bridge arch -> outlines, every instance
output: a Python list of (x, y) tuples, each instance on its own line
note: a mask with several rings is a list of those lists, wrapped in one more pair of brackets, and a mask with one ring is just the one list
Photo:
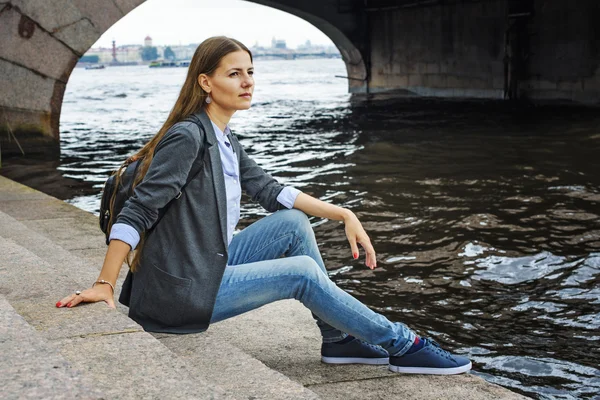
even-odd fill
[[(28, 154), (39, 154), (55, 160), (60, 154), (60, 138), (59, 123), (64, 93), (70, 75), (80, 57), (114, 24), (147, 0), (116, 0), (101, 2), (91, 2), (84, 0), (50, 0), (43, 2), (32, 2), (24, 0), (0, 1), (0, 86), (2, 93), (0, 97), (0, 148), (3, 155), (20, 154), (22, 146)], [(352, 37), (359, 37), (364, 25), (360, 15), (350, 12), (343, 12), (338, 6), (327, 3), (322, 8), (311, 2), (298, 2), (291, 0), (257, 0), (252, 2), (284, 11), (304, 19), (329, 36), (340, 51), (347, 68), (349, 87), (350, 92), (366, 91), (367, 69), (362, 55), (364, 51), (353, 43)]]
[(327, 4), (317, 7), (311, 2), (301, 2), (285, 0), (274, 1), (270, 0), (248, 0), (254, 3), (272, 7), (296, 16), (310, 23), (329, 37), (339, 50), (346, 65), (350, 92), (366, 92), (368, 77), (366, 65), (363, 55), (369, 44), (365, 43), (360, 49), (350, 38), (360, 37), (366, 27), (366, 18), (359, 18), (348, 10), (347, 12)]

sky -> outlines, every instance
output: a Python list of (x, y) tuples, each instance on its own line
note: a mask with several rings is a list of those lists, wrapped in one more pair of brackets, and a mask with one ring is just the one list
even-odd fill
[(294, 48), (310, 39), (312, 44), (333, 45), (332, 41), (313, 25), (295, 16), (276, 9), (240, 0), (147, 0), (107, 30), (92, 47), (112, 47), (112, 39), (116, 40), (116, 45), (136, 44), (143, 45), (144, 39), (148, 34), (153, 40), (153, 45), (185, 45), (191, 43), (199, 43), (206, 38), (217, 35), (224, 35), (238, 39), (249, 47), (257, 43), (262, 46), (270, 46), (273, 37), (286, 40), (288, 48)]

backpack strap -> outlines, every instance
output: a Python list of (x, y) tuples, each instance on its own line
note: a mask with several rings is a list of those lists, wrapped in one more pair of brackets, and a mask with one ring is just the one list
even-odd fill
[[(156, 227), (162, 218), (166, 213), (169, 207), (177, 200), (181, 197), (185, 189), (192, 180), (201, 172), (203, 168), (203, 164), (199, 163), (195, 170), (191, 170), (189, 174), (185, 184), (181, 188), (179, 192), (176, 197), (170, 200), (163, 208), (159, 210), (159, 214), (157, 219), (153, 225), (149, 230), (151, 230)], [(204, 129), (199, 119), (193, 115), (191, 115), (181, 120), (184, 121), (196, 123), (198, 125), (199, 129), (203, 131)], [(204, 156), (206, 145), (206, 135), (204, 135), (204, 141), (200, 151), (198, 154), (196, 159)]]
[[(187, 185), (199, 174), (203, 168), (203, 166), (201, 163), (196, 169), (196, 171), (190, 171), (188, 178), (186, 182), (182, 187), (178, 195), (173, 199), (175, 200), (180, 198)], [(201, 131), (205, 130), (204, 129), (199, 119), (193, 115), (190, 115), (182, 120), (182, 122), (185, 121), (196, 123)], [(204, 135), (204, 142), (200, 151), (197, 157), (203, 157), (206, 145), (206, 135)]]

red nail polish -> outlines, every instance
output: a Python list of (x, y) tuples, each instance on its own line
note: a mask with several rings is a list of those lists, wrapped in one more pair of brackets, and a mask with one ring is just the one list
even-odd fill
[(68, 308), (71, 308), (72, 304), (70, 301), (67, 305)]
[(356, 253), (353, 254), (354, 259), (357, 259), (358, 258), (358, 254)]
[(61, 307), (61, 305), (62, 305), (60, 301), (59, 300), (56, 304), (56, 307)]

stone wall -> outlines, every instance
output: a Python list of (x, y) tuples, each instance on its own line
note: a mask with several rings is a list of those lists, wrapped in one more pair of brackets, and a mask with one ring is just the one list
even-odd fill
[(523, 95), (537, 100), (558, 100), (562, 99), (591, 104), (600, 104), (600, 3), (596, 0), (582, 0), (575, 2), (563, 0), (548, 0), (535, 2), (535, 14), (530, 28), (530, 58), (527, 64), (528, 76), (520, 85)]
[(21, 153), (15, 137), (28, 154), (40, 153), (52, 158), (59, 153), (59, 122), (63, 96), (69, 76), (80, 56), (112, 25), (144, 0), (115, 0), (107, 2), (93, 2), (85, 0), (62, 0), (40, 1), (13, 0), (0, 2), (0, 143), (3, 157)]
[(370, 20), (372, 41), (371, 54), (372, 66), (370, 88), (373, 92), (395, 89), (405, 89), (416, 94), (428, 96), (502, 98), (504, 86), (503, 69), (505, 10), (505, 0), (479, 3), (461, 3), (452, 5), (377, 11), (372, 13)]
[[(503, 99), (510, 86), (508, 70), (510, 66), (510, 57), (520, 58), (513, 98), (529, 98), (535, 100), (573, 101), (588, 104), (600, 104), (600, 1), (593, 0), (571, 2), (567, 0), (534, 0), (531, 14), (510, 13), (511, 3), (507, 0), (491, 0), (479, 2), (458, 2), (454, 4), (409, 8), (373, 10), (370, 14), (371, 38), (371, 71), (370, 90), (374, 92), (403, 89), (409, 93), (428, 96)], [(517, 54), (511, 54), (506, 42), (511, 28), (519, 30)]]

